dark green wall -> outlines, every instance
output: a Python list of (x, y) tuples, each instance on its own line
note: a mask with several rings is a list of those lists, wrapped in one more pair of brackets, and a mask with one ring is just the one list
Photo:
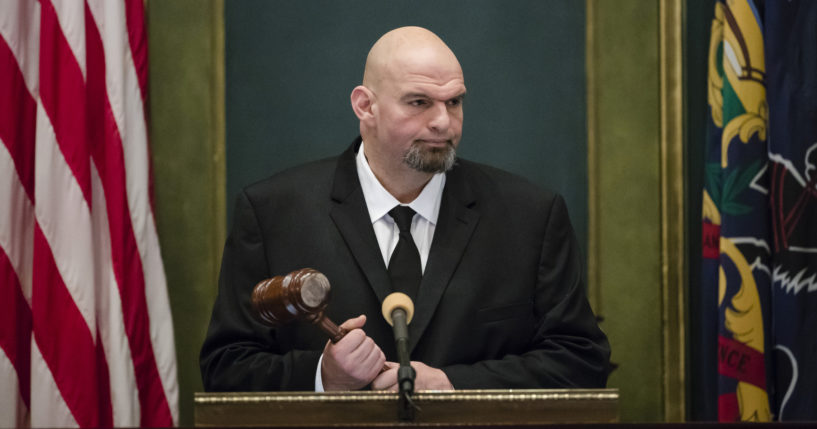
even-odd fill
[(715, 0), (687, 2), (687, 23), (685, 27), (686, 48), (685, 77), (686, 88), (685, 109), (687, 120), (686, 126), (687, 188), (687, 255), (689, 262), (689, 287), (688, 291), (689, 312), (688, 383), (688, 419), (694, 421), (711, 421), (717, 419), (717, 398), (716, 385), (713, 381), (717, 379), (717, 321), (714, 317), (715, 311), (704, 311), (715, 306), (718, 299), (714, 296), (704, 296), (701, 292), (701, 226), (704, 148), (708, 113), (707, 94), (707, 77), (709, 38)]
[(584, 2), (569, 0), (543, 2), (534, 0), (508, 2), (487, 0), (457, 1), (353, 1), (316, 0), (310, 1), (232, 1), (225, 4), (226, 46), (227, 198), (229, 214), (236, 194), (243, 187), (284, 168), (315, 159), (339, 154), (358, 134), (358, 125), (349, 103), (350, 90), (361, 82), (364, 61), (371, 44), (386, 31), (404, 25), (423, 25), (440, 35), (457, 55), (463, 67), (468, 91), (460, 156), (510, 170), (564, 194), (581, 243), (586, 243), (587, 205), (584, 48)]

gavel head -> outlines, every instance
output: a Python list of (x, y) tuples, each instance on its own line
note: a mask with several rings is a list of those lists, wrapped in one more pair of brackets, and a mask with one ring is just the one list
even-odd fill
[(258, 282), (251, 295), (251, 304), (257, 318), (266, 324), (273, 327), (288, 323), (294, 320), (304, 320), (314, 322), (321, 318), (328, 302), (330, 288), (330, 284), (326, 276), (316, 270), (309, 268), (304, 268), (290, 273), (284, 276), (278, 276)]

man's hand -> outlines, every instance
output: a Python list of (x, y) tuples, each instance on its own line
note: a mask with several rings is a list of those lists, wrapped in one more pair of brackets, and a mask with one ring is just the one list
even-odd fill
[[(447, 376), (442, 370), (431, 367), (419, 361), (411, 361), (410, 363), (416, 374), (414, 391), (425, 390), (455, 390)], [(385, 362), (389, 369), (378, 376), (372, 382), (372, 390), (385, 390), (398, 391), (397, 378), (398, 364), (394, 362)]]
[(377, 375), (383, 367), (385, 362), (385, 355), (372, 339), (366, 335), (362, 329), (366, 320), (366, 315), (361, 315), (356, 318), (345, 321), (341, 326), (349, 331), (338, 343), (332, 344), (330, 340), (324, 348), (321, 372), (321, 377), (325, 391), (336, 390), (354, 390), (362, 388), (369, 384)]

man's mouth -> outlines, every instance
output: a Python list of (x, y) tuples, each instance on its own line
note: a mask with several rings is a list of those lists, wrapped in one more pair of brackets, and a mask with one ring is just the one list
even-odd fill
[(453, 145), (452, 141), (449, 139), (419, 139), (414, 142), (421, 144), (434, 147), (443, 147)]

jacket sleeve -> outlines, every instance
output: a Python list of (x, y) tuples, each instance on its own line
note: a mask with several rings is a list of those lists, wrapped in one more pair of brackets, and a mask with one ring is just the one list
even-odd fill
[(557, 195), (547, 217), (535, 288), (534, 305), (534, 315), (535, 325), (528, 349), (525, 353), (507, 355), (499, 359), (447, 366), (442, 368), (456, 389), (487, 388), (605, 388), (609, 369), (610, 346), (605, 335), (600, 329), (586, 298), (579, 248), (569, 220), (565, 203), (561, 197)]
[(261, 391), (284, 390), (314, 390), (314, 382), (320, 351), (294, 350), (284, 351), (277, 341), (275, 330), (260, 323), (251, 315), (250, 296), (253, 288), (260, 280), (270, 277), (260, 224), (251, 202), (246, 193), (242, 192), (236, 203), (233, 226), (225, 246), (219, 280), (218, 293), (207, 334), (200, 355), (200, 366), (205, 391)]

